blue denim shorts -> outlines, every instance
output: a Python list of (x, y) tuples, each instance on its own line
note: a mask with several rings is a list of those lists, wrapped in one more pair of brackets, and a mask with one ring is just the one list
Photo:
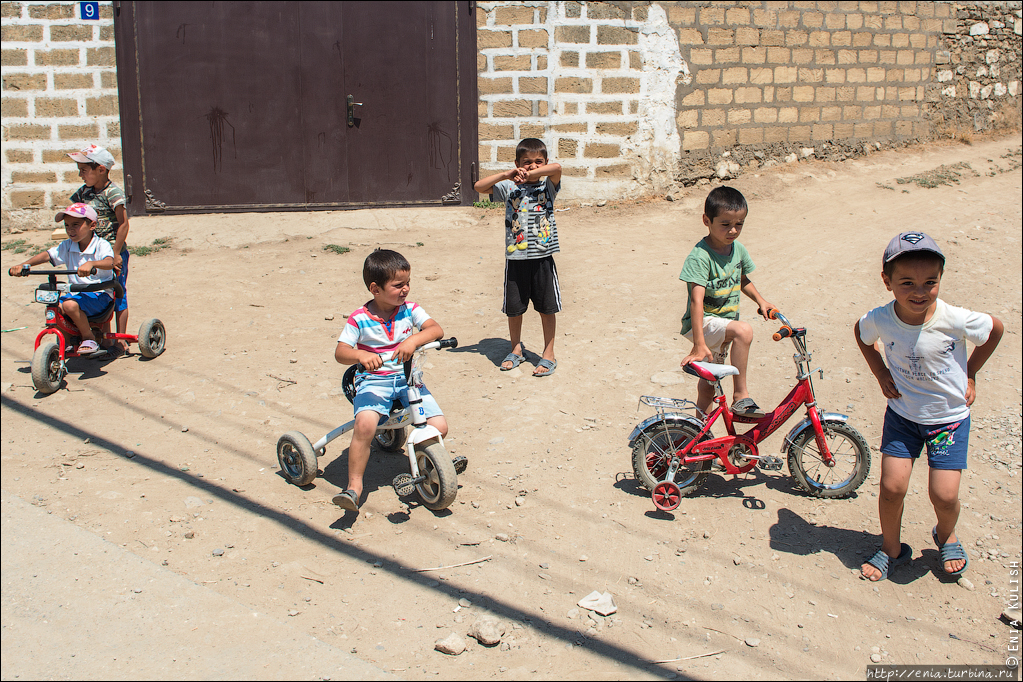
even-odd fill
[(951, 470), (962, 470), (967, 468), (967, 457), (970, 426), (970, 417), (952, 423), (931, 425), (919, 424), (904, 418), (889, 408), (885, 415), (881, 447), (882, 454), (902, 458), (918, 458), (926, 445), (929, 468)]
[[(408, 406), (408, 388), (404, 374), (399, 372), (388, 375), (359, 374), (355, 381), (356, 396), (354, 400), (354, 412), (356, 416), (360, 411), (371, 410), (385, 417), (390, 413), (391, 405), (394, 400), (399, 400), (404, 406)], [(426, 419), (443, 415), (438, 404), (427, 388), (423, 386), (419, 390), (422, 400), (421, 407)]]
[(104, 292), (99, 291), (95, 292), (78, 292), (62, 295), (59, 300), (62, 302), (73, 299), (88, 318), (102, 313), (110, 303), (112, 299), (111, 296)]

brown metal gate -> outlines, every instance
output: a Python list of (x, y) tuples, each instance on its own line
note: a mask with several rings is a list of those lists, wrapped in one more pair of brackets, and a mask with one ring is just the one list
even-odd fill
[(460, 2), (222, 2), (115, 2), (115, 27), (125, 175), (134, 213), (293, 210), (394, 205), (467, 204), (477, 165), (476, 52), (474, 3)]

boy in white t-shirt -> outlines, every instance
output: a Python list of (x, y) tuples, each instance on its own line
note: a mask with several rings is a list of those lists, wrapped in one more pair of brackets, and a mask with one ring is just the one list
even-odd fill
[[(363, 478), (370, 454), (370, 446), (381, 418), (389, 414), (392, 401), (402, 398), (407, 387), (403, 364), (406, 360), (410, 360), (418, 347), (442, 338), (443, 331), (440, 325), (415, 303), (406, 301), (410, 288), (410, 263), (400, 254), (391, 250), (377, 249), (365, 258), (363, 279), (373, 298), (350, 315), (338, 339), (335, 355), (337, 362), (349, 365), (359, 363), (364, 369), (355, 378), (356, 395), (354, 400), (355, 422), (348, 460), (348, 484), (345, 490), (334, 496), (333, 502), (347, 511), (358, 511), (363, 490)], [(424, 385), (420, 390), (426, 423), (437, 428), (442, 438), (447, 435), (447, 423), (436, 401)]]
[[(68, 238), (55, 247), (37, 254), (10, 269), (9, 274), (16, 276), (28, 276), (28, 271), (22, 266), (63, 263), (68, 270), (76, 270), (77, 274), (68, 275), (68, 281), (72, 284), (93, 284), (113, 280), (114, 254), (110, 243), (95, 234), (97, 215), (92, 207), (83, 203), (75, 203), (56, 214), (55, 222), (63, 221)], [(97, 355), (104, 352), (97, 343), (87, 317), (101, 314), (113, 300), (109, 290), (91, 292), (78, 292), (61, 295), (59, 302), (61, 311), (76, 325), (82, 338), (77, 353), (83, 356)]]
[[(939, 549), (944, 572), (952, 577), (962, 574), (970, 561), (954, 530), (960, 513), (959, 488), (962, 470), (966, 468), (971, 408), (976, 396), (975, 376), (996, 348), (1004, 330), (999, 319), (946, 304), (937, 297), (946, 258), (933, 239), (921, 232), (906, 232), (893, 237), (884, 253), (882, 279), (895, 301), (869, 311), (854, 325), (856, 341), (888, 402), (881, 443), (882, 467), (878, 508), (883, 539), (882, 547), (861, 566), (862, 577), (874, 581), (886, 579), (891, 569), (912, 559), (912, 549), (901, 541), (901, 524), (905, 498), (914, 463), (926, 445), (929, 469), (928, 490), (937, 520), (931, 536)], [(966, 340), (977, 346), (967, 360)], [(874, 344), (884, 345), (884, 360)]]

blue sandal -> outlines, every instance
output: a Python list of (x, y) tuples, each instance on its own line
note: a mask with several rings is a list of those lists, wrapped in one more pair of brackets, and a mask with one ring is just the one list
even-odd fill
[[(944, 573), (950, 576), (959, 576), (965, 571), (969, 564), (969, 559), (961, 543), (958, 539), (954, 542), (947, 542), (943, 545), (939, 543), (935, 526), (932, 530), (932, 538), (939, 550), (940, 559)], [(945, 570), (944, 566), (947, 561), (964, 560), (964, 565), (957, 571), (952, 572)]]
[[(499, 367), (501, 371), (509, 371), (518, 367), (521, 363), (525, 361), (525, 345), (520, 343), (520, 346), (522, 351), (522, 355), (517, 355), (511, 352), (503, 359)], [(504, 363), (511, 363), (511, 367), (505, 367)]]
[[(881, 574), (879, 578), (870, 582), (879, 582), (887, 579), (891, 570), (898, 566), (910, 561), (912, 556), (912, 548), (907, 544), (902, 542), (900, 554), (897, 558), (892, 558), (880, 548), (866, 563), (878, 569)], [(861, 577), (870, 581), (870, 579), (861, 573)]]

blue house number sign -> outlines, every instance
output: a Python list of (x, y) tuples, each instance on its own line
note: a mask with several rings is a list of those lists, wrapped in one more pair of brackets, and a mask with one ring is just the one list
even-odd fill
[(80, 2), (80, 11), (82, 20), (99, 20), (99, 2)]

